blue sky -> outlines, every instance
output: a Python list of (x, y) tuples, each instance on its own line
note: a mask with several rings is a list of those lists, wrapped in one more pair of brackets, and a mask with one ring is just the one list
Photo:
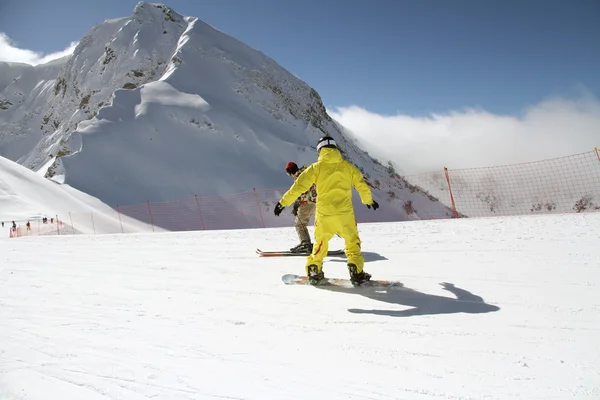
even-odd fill
[[(600, 89), (600, 1), (594, 0), (529, 0), (523, 1), (405, 0), (220, 0), (173, 0), (165, 3), (181, 14), (196, 16), (264, 53), (317, 89), (328, 108), (357, 105), (375, 113), (390, 115), (397, 113), (418, 116), (472, 107), (498, 114), (518, 115), (525, 108), (554, 96), (577, 97), (583, 91), (599, 96)], [(0, 32), (4, 32), (16, 47), (47, 53), (58, 51), (77, 41), (94, 25), (106, 19), (131, 15), (137, 1), (120, 0), (80, 1), (0, 0)]]

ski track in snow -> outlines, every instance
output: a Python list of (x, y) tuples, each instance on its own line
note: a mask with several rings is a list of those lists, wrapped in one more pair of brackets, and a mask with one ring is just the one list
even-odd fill
[[(277, 250), (289, 248), (296, 242), (294, 228), (118, 235), (43, 237), (0, 240), (0, 399), (262, 399), (267, 398), (326, 399), (596, 399), (600, 397), (600, 251), (600, 214), (368, 224), (359, 225), (367, 269), (375, 279), (398, 279), (405, 288), (394, 289), (287, 286), (280, 281), (283, 273), (303, 273), (305, 258), (258, 258), (253, 249)], [(324, 266), (326, 276), (347, 277), (345, 257), (329, 257)], [(343, 246), (337, 237), (330, 247)]]

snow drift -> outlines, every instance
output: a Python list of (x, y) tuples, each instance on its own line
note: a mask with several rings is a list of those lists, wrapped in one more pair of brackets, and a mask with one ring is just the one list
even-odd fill
[[(138, 221), (132, 220), (124, 216), (119, 216), (115, 210), (98, 200), (67, 185), (59, 185), (20, 165), (0, 156), (0, 221), (4, 221), (3, 236), (8, 238), (8, 231), (12, 220), (23, 226), (27, 221), (38, 221), (45, 217), (54, 218), (58, 215), (66, 226), (66, 233), (73, 233), (73, 229), (80, 233), (113, 233), (125, 231), (130, 232), (145, 232), (152, 231), (152, 227)], [(93, 227), (88, 221), (92, 213), (95, 219)], [(79, 218), (86, 216), (85, 222)]]

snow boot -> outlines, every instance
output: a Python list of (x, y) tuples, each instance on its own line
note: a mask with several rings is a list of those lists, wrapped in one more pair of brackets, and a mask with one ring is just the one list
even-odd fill
[(365, 272), (364, 270), (359, 273), (357, 271), (357, 267), (354, 263), (350, 263), (348, 264), (348, 268), (350, 275), (350, 279), (351, 283), (355, 286), (359, 286), (364, 283), (370, 280), (371, 276), (371, 275)]
[(308, 273), (309, 282), (311, 285), (315, 285), (319, 283), (320, 281), (324, 279), (324, 274), (322, 271), (318, 272), (318, 266), (314, 264), (312, 264), (307, 267)]
[(312, 253), (312, 249), (313, 245), (310, 241), (304, 240), (306, 241), (303, 241), (298, 245), (289, 250), (293, 253)]

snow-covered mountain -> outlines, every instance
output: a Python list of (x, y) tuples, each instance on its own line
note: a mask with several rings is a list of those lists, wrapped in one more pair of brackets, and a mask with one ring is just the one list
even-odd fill
[(36, 67), (3, 63), (0, 70), (0, 154), (59, 182), (64, 182), (111, 205), (178, 199), (194, 196), (229, 194), (255, 188), (285, 188), (292, 182), (283, 170), (288, 160), (307, 165), (317, 159), (315, 145), (318, 138), (327, 134), (335, 138), (347, 159), (357, 165), (371, 182), (392, 177), (393, 185), (373, 192), (383, 206), (397, 210), (397, 219), (416, 219), (418, 214), (408, 214), (403, 206), (409, 201), (428, 218), (450, 216), (449, 209), (432, 197), (409, 185), (391, 169), (378, 163), (345, 136), (341, 128), (327, 113), (317, 92), (266, 56), (196, 18), (179, 15), (167, 6), (139, 2), (131, 17), (109, 20), (93, 28), (80, 42), (71, 56)]

